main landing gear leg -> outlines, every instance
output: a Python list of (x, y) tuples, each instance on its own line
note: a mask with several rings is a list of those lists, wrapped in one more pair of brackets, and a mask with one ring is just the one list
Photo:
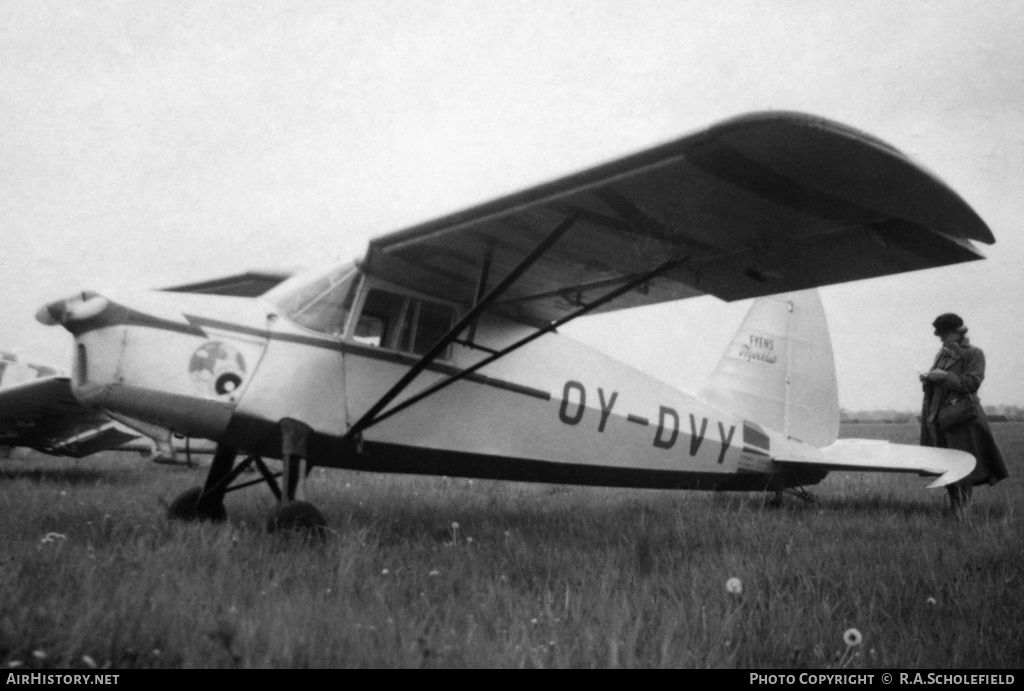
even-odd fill
[(327, 523), (323, 516), (315, 506), (305, 500), (305, 483), (309, 470), (308, 461), (307, 442), (311, 429), (303, 423), (286, 417), (280, 423), (282, 438), (282, 458), (284, 469), (282, 480), (282, 494), (278, 506), (268, 515), (267, 528), (269, 532), (285, 531), (303, 533), (320, 538), (326, 534)]
[(224, 507), (224, 498), (228, 483), (232, 477), (232, 471), (237, 453), (235, 448), (224, 445), (218, 445), (205, 482), (204, 487), (195, 487), (185, 491), (174, 500), (168, 510), (168, 519), (185, 521), (203, 520), (222, 521), (226, 519), (226, 511)]

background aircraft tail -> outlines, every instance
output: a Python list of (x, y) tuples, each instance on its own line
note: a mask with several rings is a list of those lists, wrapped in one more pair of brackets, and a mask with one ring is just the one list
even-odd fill
[(818, 447), (828, 446), (837, 439), (839, 427), (839, 403), (832, 347), (823, 306), (816, 290), (760, 298), (755, 301), (718, 365), (699, 395), (706, 401), (756, 423)]

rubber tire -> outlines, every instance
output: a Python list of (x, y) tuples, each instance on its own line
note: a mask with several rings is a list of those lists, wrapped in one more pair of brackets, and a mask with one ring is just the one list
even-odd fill
[(266, 525), (268, 533), (291, 533), (319, 539), (326, 537), (328, 531), (326, 520), (320, 511), (311, 503), (304, 501), (293, 501), (276, 506), (269, 514)]
[(226, 510), (223, 503), (213, 506), (200, 506), (200, 501), (203, 491), (203, 487), (194, 487), (187, 490), (174, 499), (167, 511), (167, 516), (170, 520), (193, 521), (201, 521), (206, 520), (216, 522), (223, 522), (227, 517)]

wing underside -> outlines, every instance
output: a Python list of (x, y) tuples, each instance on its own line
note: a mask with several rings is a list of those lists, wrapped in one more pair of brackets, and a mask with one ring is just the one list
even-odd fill
[(673, 258), (681, 264), (603, 307), (604, 311), (707, 294), (734, 300), (982, 259), (971, 241), (994, 242), (988, 227), (956, 193), (891, 147), (851, 128), (813, 116), (788, 113), (764, 113), (737, 118), (659, 147), (427, 223), (373, 240), (362, 266), (369, 273), (451, 301), (470, 305), (480, 293), (480, 284), (493, 285), (539, 245), (552, 229), (572, 218), (572, 226), (493, 307), (511, 318), (534, 323), (555, 320), (603, 293)]
[(975, 458), (969, 453), (952, 449), (891, 443), (883, 440), (861, 439), (841, 439), (820, 450), (823, 456), (813, 459), (789, 460), (775, 459), (775, 463), (783, 467), (796, 468), (814, 467), (824, 470), (886, 472), (908, 472), (939, 477), (929, 485), (929, 489), (950, 485), (969, 475), (975, 467)]

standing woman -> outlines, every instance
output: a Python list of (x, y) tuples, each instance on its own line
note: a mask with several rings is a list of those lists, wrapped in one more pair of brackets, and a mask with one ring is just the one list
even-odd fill
[[(966, 336), (967, 328), (960, 317), (951, 313), (941, 314), (933, 323), (934, 334), (942, 340), (942, 346), (930, 371), (920, 376), (924, 392), (921, 431), (921, 445), (958, 449), (973, 454), (977, 461), (972, 473), (957, 483), (947, 486), (953, 511), (959, 514), (970, 504), (973, 486), (977, 484), (993, 484), (1009, 476), (1007, 466), (991, 432), (988, 422), (977, 395), (985, 374), (985, 358), (981, 349), (971, 346)], [(952, 415), (955, 409), (967, 409), (966, 414)]]

